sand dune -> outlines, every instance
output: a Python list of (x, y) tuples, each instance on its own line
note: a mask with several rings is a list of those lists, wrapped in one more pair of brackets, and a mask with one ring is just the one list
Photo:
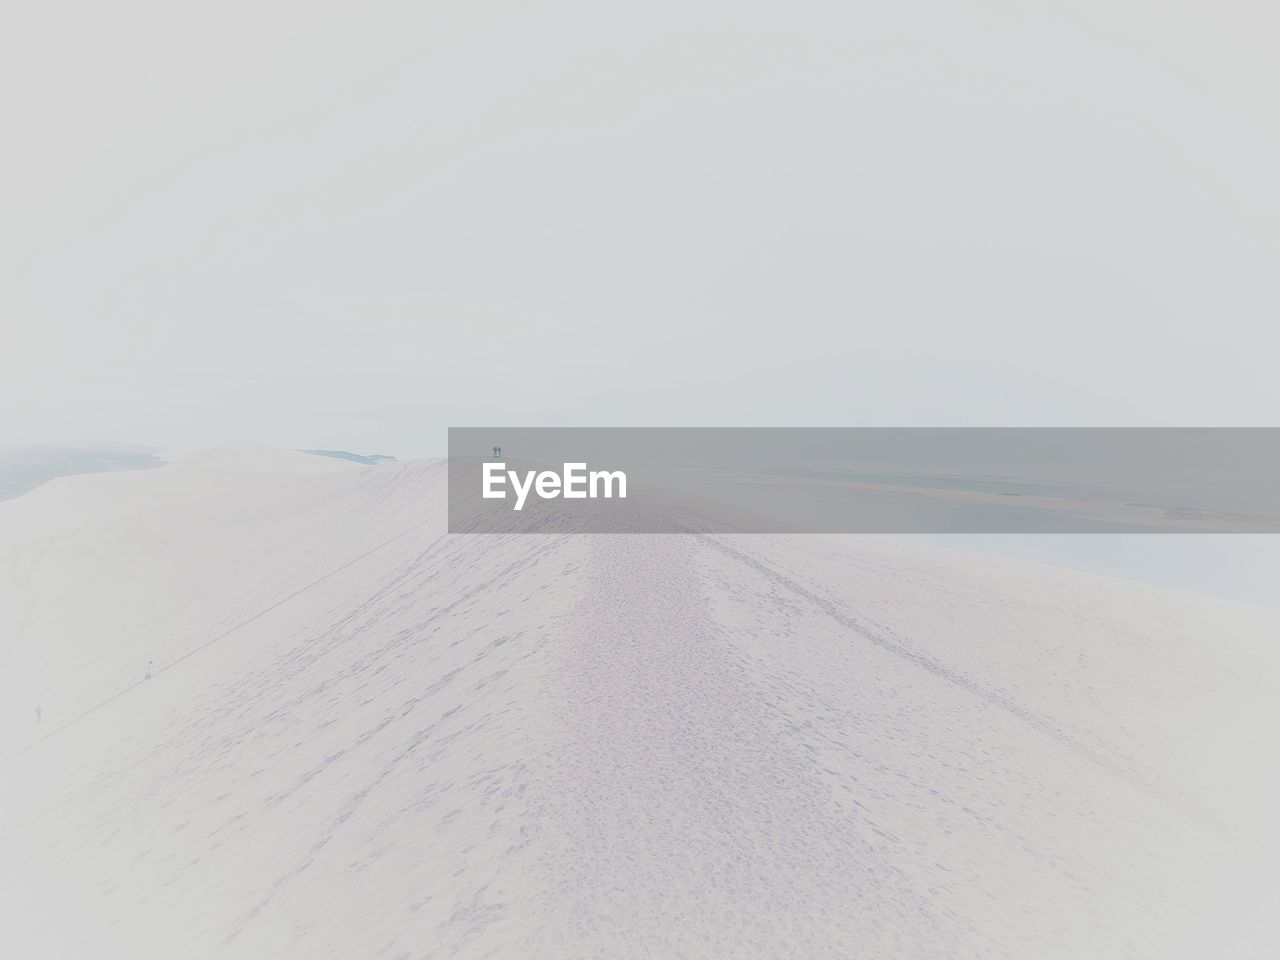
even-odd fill
[(445, 533), (444, 463), (425, 461), (369, 466), (240, 446), (139, 473), (65, 478), (0, 506), (0, 858), (0, 954), (18, 957), (656, 957), (1068, 957), (1271, 956), (1269, 908), (1280, 900), (1273, 747), (1280, 738), (1278, 620), (1251, 608), (1056, 569), (849, 538), (745, 536), (451, 536)]

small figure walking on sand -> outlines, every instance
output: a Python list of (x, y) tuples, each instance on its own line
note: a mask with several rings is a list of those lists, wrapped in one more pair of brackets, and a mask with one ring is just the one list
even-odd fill
[(35, 713), (37, 725), (40, 725), (42, 718), (42, 707), (38, 704), (35, 708)]
[(147, 666), (144, 679), (149, 679), (152, 677), (153, 667), (153, 661), (149, 660)]

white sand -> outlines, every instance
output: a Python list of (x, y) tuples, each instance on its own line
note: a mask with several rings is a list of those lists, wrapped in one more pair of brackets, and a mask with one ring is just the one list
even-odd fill
[(1067, 957), (1273, 956), (1280, 840), (1273, 810), (1280, 725), (1280, 629), (1272, 613), (1050, 568), (845, 538), (709, 537), (452, 537), (445, 534), (443, 463), (364, 466), (240, 445), (144, 472), (61, 479), (0, 508), (0, 957), (32, 958)]

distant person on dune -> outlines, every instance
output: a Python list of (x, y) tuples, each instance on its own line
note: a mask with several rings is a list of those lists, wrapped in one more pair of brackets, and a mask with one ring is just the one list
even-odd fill
[(42, 708), (38, 704), (35, 708), (35, 712), (37, 725), (40, 725), (42, 718)]
[(145, 674), (144, 679), (149, 679), (152, 677), (153, 667), (153, 661), (148, 661), (148, 663)]

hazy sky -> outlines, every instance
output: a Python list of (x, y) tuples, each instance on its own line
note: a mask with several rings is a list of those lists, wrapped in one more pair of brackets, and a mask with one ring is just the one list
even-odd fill
[(271, 443), (415, 454), (441, 451), (446, 424), (1118, 424), (1277, 425), (1280, 345), (1280, 72), (1275, 65), (1276, 7), (1261, 3), (752, 3), (425, 2), (77, 3), (9, 4), (0, 36), (0, 442), (100, 439), (169, 445), (249, 437)]

